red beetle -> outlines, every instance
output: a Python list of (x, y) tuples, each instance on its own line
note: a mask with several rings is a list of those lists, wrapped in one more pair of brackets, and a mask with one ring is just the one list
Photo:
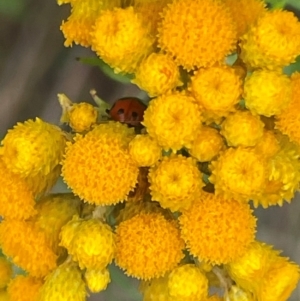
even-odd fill
[(147, 106), (141, 102), (141, 100), (135, 97), (123, 97), (125, 98), (118, 99), (112, 107), (108, 112), (113, 120), (128, 124), (129, 126), (136, 127), (141, 126), (141, 123), (143, 120), (144, 111), (146, 110)]

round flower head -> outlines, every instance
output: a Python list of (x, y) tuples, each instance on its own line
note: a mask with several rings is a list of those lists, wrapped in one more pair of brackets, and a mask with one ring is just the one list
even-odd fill
[(93, 293), (97, 293), (102, 291), (106, 289), (111, 280), (110, 277), (109, 270), (106, 268), (102, 270), (88, 269), (86, 270), (84, 274), (84, 278), (90, 291)]
[(203, 300), (207, 297), (208, 293), (208, 280), (204, 274), (200, 270), (200, 269), (193, 264), (186, 264), (175, 268), (172, 270), (168, 278), (168, 283), (169, 295), (171, 296), (171, 300), (177, 301), (182, 301)]
[(212, 66), (214, 63), (222, 61), (234, 48), (236, 41), (236, 36), (235, 27), (229, 12), (223, 3), (219, 1), (209, 0), (205, 1), (197, 0), (177, 0), (170, 3), (163, 12), (162, 21), (158, 29), (159, 35), (159, 45), (162, 50), (174, 57), (177, 64), (182, 65), (185, 69), (190, 70), (196, 67), (203, 67)]
[(219, 154), (219, 153), (225, 146), (223, 138), (217, 130), (211, 127), (205, 126), (198, 129), (194, 140), (189, 151), (190, 155), (191, 155), (199, 161), (204, 162), (210, 161)]
[(35, 215), (36, 214), (34, 197), (32, 192), (29, 188), (27, 182), (18, 175), (13, 173), (7, 169), (0, 156), (0, 214), (3, 218), (24, 220)]
[(82, 274), (79, 268), (72, 262), (68, 262), (59, 266), (46, 277), (46, 280), (40, 291), (39, 301), (64, 301), (68, 300), (79, 301), (85, 301), (87, 294), (85, 284), (82, 278)]
[(180, 211), (189, 208), (194, 199), (199, 196), (201, 189), (204, 185), (202, 181), (202, 174), (198, 169), (195, 162), (192, 158), (187, 158), (180, 155), (169, 157), (164, 157), (161, 163), (151, 168), (149, 172), (150, 192), (151, 190), (152, 200), (158, 201), (163, 208), (168, 208), (172, 211)]
[(134, 72), (140, 61), (152, 52), (154, 40), (149, 33), (149, 28), (143, 23), (143, 19), (134, 10), (132, 6), (125, 9), (117, 8), (110, 10), (106, 10), (101, 12), (96, 20), (93, 34), (92, 49), (96, 52), (99, 57), (113, 68), (115, 72), (123, 72), (130, 73)]
[(221, 133), (225, 138), (229, 146), (254, 146), (260, 140), (263, 135), (264, 123), (260, 120), (259, 116), (251, 114), (251, 112), (247, 111), (236, 111), (235, 113), (228, 116), (222, 124), (222, 128)]
[(262, 138), (259, 140), (255, 147), (256, 152), (266, 158), (270, 158), (274, 156), (280, 149), (279, 143), (278, 140), (277, 140), (274, 132), (270, 130), (264, 130)]
[(129, 155), (127, 148), (128, 144), (132, 137), (132, 131), (125, 125), (115, 122), (103, 124), (97, 126), (91, 131), (84, 136), (76, 135), (74, 144), (68, 143), (65, 156), (63, 163), (62, 173), (64, 180), (76, 195), (88, 202), (93, 204), (104, 205), (108, 205), (117, 203), (126, 199), (128, 194), (134, 187), (137, 181), (138, 171), (137, 165)]
[(206, 262), (213, 264), (226, 264), (242, 256), (251, 242), (253, 242), (255, 237), (256, 219), (252, 214), (252, 211), (248, 204), (236, 201), (232, 199), (227, 200), (209, 193), (204, 193), (202, 198), (194, 202), (190, 208), (182, 213), (179, 219), (181, 227), (181, 234), (186, 243), (191, 254)]
[(140, 167), (151, 166), (153, 165), (161, 158), (162, 154), (162, 150), (160, 146), (158, 145), (157, 141), (152, 139), (149, 135), (138, 135), (130, 142), (129, 147), (129, 153), (131, 157)]
[(12, 259), (14, 263), (35, 277), (43, 277), (56, 267), (56, 256), (49, 246), (43, 233), (35, 226), (33, 222), (29, 222), (13, 220), (3, 220), (0, 225), (0, 243), (4, 254)]
[(180, 80), (180, 76), (179, 71), (177, 66), (171, 57), (167, 55), (159, 53), (152, 53), (145, 59), (141, 63), (137, 69), (135, 74), (135, 78), (132, 82), (138, 85), (141, 89), (146, 91), (149, 96), (157, 96), (165, 93), (173, 89), (182, 84)]
[(229, 148), (219, 156), (217, 160), (212, 162), (211, 166), (212, 174), (210, 177), (210, 181), (215, 185), (216, 194), (222, 196), (231, 198), (232, 197), (237, 200), (246, 201), (250, 199), (256, 198), (262, 194), (266, 184), (267, 166), (264, 158), (251, 149), (239, 147), (237, 149)]
[(78, 103), (74, 104), (68, 113), (70, 127), (76, 132), (83, 132), (88, 130), (96, 123), (98, 114), (96, 108), (90, 104), (89, 103), (81, 102), (82, 103)]
[(175, 94), (168, 94), (160, 96), (152, 100), (149, 105), (144, 114), (144, 124), (150, 136), (157, 140), (159, 144), (166, 150), (171, 149), (175, 151), (180, 149), (185, 146), (189, 146), (194, 139), (196, 130), (200, 127), (201, 123), (200, 111), (197, 105), (194, 101), (193, 97), (177, 93)]
[(141, 284), (139, 288), (143, 296), (143, 301), (171, 301), (173, 300), (169, 294), (168, 285), (168, 274), (165, 275), (165, 276), (157, 278), (152, 278), (151, 280), (147, 281), (141, 281)]
[[(62, 237), (61, 245), (67, 248), (70, 255), (72, 255), (74, 260), (78, 262), (80, 268), (94, 269), (101, 270), (111, 263), (114, 256), (115, 248), (114, 235), (109, 225), (103, 223), (99, 220), (95, 219), (85, 220), (81, 221), (75, 229), (74, 228), (73, 236), (67, 244), (64, 243), (64, 236), (69, 234), (69, 225), (64, 226), (61, 233)], [(71, 221), (71, 225), (73, 226), (73, 221)]]
[(246, 64), (253, 68), (264, 68), (273, 69), (282, 67), (288, 65), (293, 62), (300, 53), (300, 23), (295, 15), (291, 12), (280, 10), (273, 10), (265, 12), (242, 38), (241, 47), (241, 58)]
[(10, 298), (10, 300), (17, 301), (25, 301), (29, 300), (34, 301), (39, 301), (39, 293), (41, 288), (43, 284), (42, 280), (29, 276), (18, 275), (10, 282), (7, 291), (8, 289), (8, 294)]
[(245, 104), (248, 109), (255, 114), (263, 115), (269, 117), (273, 115), (278, 115), (287, 107), (291, 100), (292, 91), (291, 86), (291, 80), (285, 75), (276, 71), (258, 70), (259, 71), (254, 71), (251, 75), (247, 77), (244, 86), (244, 92)]
[(175, 267), (184, 256), (183, 252), (184, 244), (179, 234), (179, 230), (176, 225), (175, 221), (166, 220), (160, 213), (142, 213), (120, 223), (116, 230), (116, 254), (115, 261), (118, 266), (123, 269), (127, 275), (146, 280), (156, 277), (160, 277)]
[(1, 143), (2, 145), (1, 152), (3, 161), (8, 169), (24, 178), (35, 196), (38, 196), (49, 190), (55, 183), (59, 176), (60, 172), (60, 164), (63, 154), (66, 140), (65, 135), (57, 126), (45, 122), (38, 118), (35, 120), (29, 120), (22, 123), (18, 123), (13, 129), (9, 130), (7, 134)]
[(80, 200), (71, 193), (61, 193), (59, 194), (50, 194), (40, 199), (36, 205), (36, 209), (38, 214), (32, 219), (35, 223), (45, 235), (49, 245), (56, 254), (59, 255), (63, 252), (62, 248), (58, 246), (59, 242), (59, 234), (63, 225), (65, 225), (68, 221), (72, 219), (73, 215), (79, 214), (80, 207), (81, 203)]
[(13, 274), (12, 264), (8, 261), (6, 257), (2, 256), (0, 258), (0, 289), (2, 289), (6, 287), (10, 280)]
[(289, 136), (290, 139), (300, 145), (300, 121), (299, 117), (300, 105), (300, 73), (296, 72), (291, 76), (292, 92), (292, 96), (291, 101), (285, 110), (283, 110), (280, 114), (276, 116), (276, 122), (275, 120), (276, 128), (279, 129), (283, 133)]
[(242, 83), (240, 77), (238, 76), (233, 68), (226, 66), (216, 66), (206, 69), (202, 69), (198, 70), (192, 78), (191, 86), (190, 89), (196, 100), (200, 106), (207, 110), (220, 116), (226, 116), (230, 112), (235, 110), (234, 106), (239, 102), (242, 92)]
[(238, 0), (240, 1), (232, 0), (222, 0), (226, 6), (230, 11), (232, 18), (236, 24), (237, 33), (237, 37), (239, 38), (246, 33), (250, 26), (256, 22), (259, 16), (263, 14), (266, 10), (265, 6), (267, 6), (265, 2), (261, 0)]

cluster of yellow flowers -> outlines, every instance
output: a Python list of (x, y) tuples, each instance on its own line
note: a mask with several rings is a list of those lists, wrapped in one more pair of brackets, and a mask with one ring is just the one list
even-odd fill
[[(61, 26), (66, 46), (77, 44), (90, 48), (117, 73), (132, 73), (132, 81), (152, 97), (144, 113), (143, 128), (138, 130), (116, 120), (103, 120), (104, 109), (83, 102), (73, 104), (63, 93), (58, 96), (63, 108), (62, 121), (70, 126), (68, 131), (38, 119), (16, 124), (2, 140), (0, 150), (0, 215), (3, 219), (0, 225), (0, 246), (5, 257), (0, 257), (0, 300), (21, 301), (86, 300), (88, 294), (105, 290), (110, 281), (108, 266), (114, 261), (126, 274), (141, 280), (140, 288), (144, 301), (286, 301), (300, 280), (300, 267), (267, 244), (256, 240), (256, 219), (250, 205), (267, 207), (291, 201), (299, 187), (300, 175), (300, 72), (287, 77), (282, 68), (292, 63), (300, 53), (300, 23), (290, 11), (267, 9), (263, 0), (57, 0), (59, 4), (70, 3), (71, 15)], [(70, 189), (70, 193), (49, 194), (60, 175)], [(27, 273), (13, 276), (12, 263)]]

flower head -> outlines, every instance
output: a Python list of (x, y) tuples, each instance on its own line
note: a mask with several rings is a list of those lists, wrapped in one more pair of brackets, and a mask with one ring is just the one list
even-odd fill
[(129, 154), (127, 149), (128, 143), (131, 140), (133, 132), (125, 125), (113, 122), (111, 123), (98, 125), (91, 131), (84, 136), (78, 135), (75, 138), (75, 143), (68, 143), (65, 156), (63, 163), (62, 174), (65, 181), (75, 194), (89, 203), (104, 205), (113, 204), (125, 200), (128, 194), (134, 187), (136, 183), (138, 174), (138, 167)]
[(201, 189), (204, 185), (202, 181), (202, 175), (192, 158), (188, 158), (178, 155), (179, 156), (164, 157), (161, 163), (151, 168), (149, 174), (150, 189), (152, 197), (152, 200), (158, 201), (163, 208), (168, 208), (172, 211), (176, 211), (189, 208), (192, 202), (199, 196)]
[(112, 10), (106, 10), (101, 12), (96, 19), (94, 27), (92, 43), (92, 48), (98, 55), (102, 59), (113, 68), (114, 68), (115, 72), (123, 72), (130, 73), (134, 72), (141, 60), (151, 53), (154, 41), (153, 37), (150, 36), (148, 27), (143, 22), (141, 16), (134, 11), (133, 7), (129, 7), (124, 9), (120, 8), (116, 8)]
[(194, 202), (188, 210), (183, 211), (179, 219), (181, 228), (181, 234), (187, 245), (190, 253), (200, 259), (212, 264), (224, 264), (232, 261), (243, 255), (251, 242), (254, 241), (256, 224), (256, 219), (252, 214), (252, 212), (248, 204), (239, 202), (232, 199), (228, 200), (209, 193), (204, 193), (200, 199)]
[(300, 53), (300, 23), (296, 16), (291, 12), (280, 10), (271, 10), (261, 15), (257, 22), (251, 26), (250, 30), (242, 37), (241, 48), (241, 58), (246, 64), (253, 68), (267, 68), (273, 70), (288, 65), (293, 62)]
[(102, 270), (88, 269), (86, 270), (84, 274), (84, 278), (90, 291), (93, 293), (96, 293), (105, 290), (110, 282), (111, 281), (109, 272), (110, 271), (106, 268)]
[(162, 50), (174, 57), (177, 64), (182, 65), (185, 69), (190, 70), (199, 67), (204, 67), (211, 66), (217, 62), (222, 61), (234, 48), (236, 40), (236, 35), (235, 26), (232, 20), (229, 12), (224, 4), (219, 1), (209, 0), (205, 1), (197, 0), (175, 0), (164, 9), (163, 14), (162, 21), (159, 27), (158, 32), (159, 45)]
[(120, 223), (116, 230), (116, 254), (115, 261), (118, 266), (125, 270), (125, 274), (141, 279), (147, 280), (156, 277), (160, 277), (175, 267), (184, 256), (183, 252), (184, 244), (179, 235), (179, 230), (174, 222), (166, 219), (159, 213), (142, 213)]
[(144, 114), (144, 120), (143, 124), (145, 125), (150, 136), (157, 140), (159, 144), (165, 149), (178, 150), (185, 146), (189, 146), (193, 140), (195, 135), (195, 131), (200, 127), (201, 123), (200, 111), (197, 105), (194, 101), (193, 97), (177, 93), (162, 95), (152, 100), (149, 105)]

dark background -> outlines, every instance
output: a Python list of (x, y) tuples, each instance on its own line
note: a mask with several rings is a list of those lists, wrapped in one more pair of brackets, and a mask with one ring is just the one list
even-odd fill
[[(69, 5), (58, 6), (54, 0), (47, 1), (29, 0), (0, 0), (0, 138), (18, 121), (24, 121), (30, 118), (40, 117), (46, 121), (58, 124), (61, 112), (57, 99), (57, 93), (64, 93), (75, 102), (82, 101), (93, 102), (89, 94), (90, 89), (94, 88), (100, 97), (107, 101), (112, 102), (121, 97), (139, 94), (138, 89), (132, 85), (124, 85), (115, 82), (104, 75), (98, 68), (82, 64), (75, 59), (79, 57), (85, 57), (94, 55), (90, 50), (79, 46), (73, 46), (73, 48), (63, 48), (64, 39), (59, 27), (63, 19), (66, 19), (70, 12)], [(298, 196), (290, 205), (286, 204), (282, 207), (273, 207), (266, 210), (262, 209), (254, 210), (258, 218), (258, 238), (282, 250), (284, 255), (289, 257), (300, 265), (300, 200)], [(117, 268), (112, 268), (112, 277), (115, 284), (111, 284), (107, 292), (94, 296), (89, 300), (114, 301), (130, 301), (141, 299), (136, 290), (136, 282), (130, 280), (123, 276)], [(300, 300), (300, 286), (289, 300), (295, 301)]]

